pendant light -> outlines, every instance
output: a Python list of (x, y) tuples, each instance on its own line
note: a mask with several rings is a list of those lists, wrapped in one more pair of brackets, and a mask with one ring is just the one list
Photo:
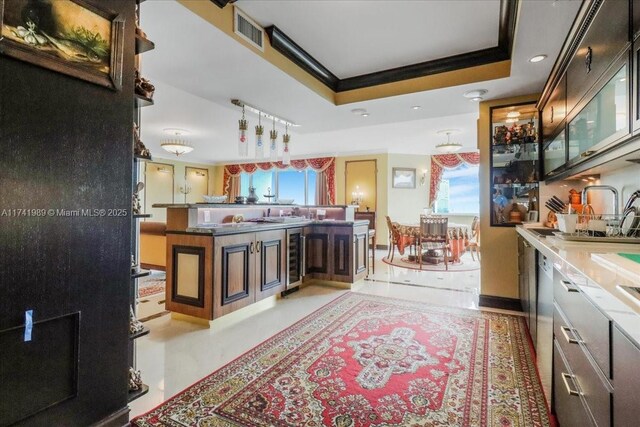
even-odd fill
[(183, 137), (183, 135), (189, 133), (181, 129), (166, 129), (165, 131), (174, 135), (174, 137), (166, 139), (161, 141), (161, 146), (164, 150), (177, 156), (189, 153), (195, 148), (187, 141)]
[(436, 147), (437, 150), (446, 153), (454, 153), (462, 148), (462, 144), (455, 142), (450, 141), (450, 135), (456, 131), (452, 130), (446, 130), (444, 131), (440, 131), (437, 133), (445, 133), (447, 136), (447, 142), (439, 144)]
[(261, 113), (259, 113), (259, 124), (255, 127), (256, 133), (255, 151), (255, 155), (256, 159), (264, 159), (264, 147), (263, 138), (264, 128), (261, 124)]
[(273, 128), (270, 132), (270, 160), (273, 162), (277, 162), (278, 151), (277, 148), (277, 142), (278, 132), (276, 131), (275, 124), (275, 118), (274, 116), (273, 123)]
[(245, 118), (245, 109), (243, 105), (242, 110), (242, 118), (239, 122), (238, 141), (238, 148), (239, 156), (244, 157), (248, 157), (248, 140), (246, 132), (248, 128), (248, 124)]
[(284, 147), (283, 152), (283, 156), (282, 163), (285, 165), (290, 165), (291, 162), (290, 157), (289, 144), (290, 140), (290, 136), (288, 133), (288, 122), (285, 126), (285, 133), (283, 136), (283, 143)]

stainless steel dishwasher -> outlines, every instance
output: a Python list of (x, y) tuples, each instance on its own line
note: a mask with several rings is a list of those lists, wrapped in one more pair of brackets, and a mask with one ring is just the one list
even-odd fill
[(537, 326), (536, 347), (536, 355), (538, 370), (548, 405), (552, 400), (553, 342), (553, 264), (550, 258), (539, 252), (538, 263)]

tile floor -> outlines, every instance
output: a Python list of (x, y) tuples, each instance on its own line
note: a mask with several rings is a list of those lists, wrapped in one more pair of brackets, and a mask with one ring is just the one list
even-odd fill
[[(149, 393), (131, 403), (131, 417), (145, 413), (169, 398), (320, 307), (341, 295), (349, 290), (319, 285), (310, 285), (282, 299), (268, 299), (212, 322), (209, 328), (181, 321), (173, 320), (167, 315), (146, 322), (152, 333), (137, 340), (137, 367), (142, 371), (143, 379), (150, 388)], [(353, 291), (428, 302), (433, 304), (478, 309), (480, 271), (464, 272), (448, 272), (418, 271), (390, 266), (381, 261), (385, 251), (377, 251), (376, 273), (352, 286)]]

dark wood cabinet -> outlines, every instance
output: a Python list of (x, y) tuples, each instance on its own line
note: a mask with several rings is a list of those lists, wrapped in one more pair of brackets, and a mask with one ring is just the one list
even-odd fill
[(255, 300), (257, 301), (279, 293), (286, 289), (287, 264), (286, 260), (287, 234), (285, 230), (275, 230), (256, 233), (255, 237), (256, 239), (256, 295)]
[(558, 127), (563, 124), (567, 113), (566, 96), (566, 75), (563, 75), (552, 91), (548, 101), (542, 110), (542, 121), (543, 125), (542, 130), (543, 139), (545, 142), (555, 136), (559, 131)]
[(567, 76), (566, 105), (568, 113), (576, 107), (580, 110), (586, 102), (581, 102), (587, 93), (626, 47), (629, 40), (629, 9), (628, 2), (617, 0), (606, 0), (601, 3), (571, 59), (566, 72)]
[(306, 273), (315, 279), (328, 280), (348, 283), (352, 283), (366, 276), (368, 264), (368, 225), (361, 225), (352, 227), (315, 225), (310, 227), (305, 236), (306, 244)]
[(369, 226), (361, 226), (353, 229), (354, 241), (353, 255), (354, 257), (353, 262), (355, 271), (354, 274), (357, 279), (361, 274), (366, 274), (368, 270), (369, 237), (368, 236)]
[(255, 233), (238, 234), (218, 237), (214, 237), (213, 298), (213, 318), (217, 318), (265, 298), (280, 293), (286, 289), (286, 230), (272, 230)]
[(331, 270), (329, 255), (329, 241), (332, 230), (328, 227), (324, 227), (314, 226), (307, 232), (305, 237), (306, 243), (306, 274), (312, 274), (317, 278), (330, 280), (331, 274)]
[(256, 241), (254, 233), (214, 237), (213, 286), (213, 318), (217, 318), (255, 302), (256, 252)]
[(613, 374), (614, 389), (613, 408), (613, 416), (614, 426), (621, 427), (636, 425), (638, 424), (638, 395), (640, 391), (640, 372), (637, 365), (640, 361), (640, 349), (635, 345), (616, 327), (614, 326), (612, 340)]

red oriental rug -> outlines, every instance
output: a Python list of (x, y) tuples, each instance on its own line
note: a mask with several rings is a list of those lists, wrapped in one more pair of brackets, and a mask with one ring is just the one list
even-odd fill
[(348, 293), (256, 347), (148, 413), (131, 421), (133, 426), (330, 426), (349, 427), (372, 426), (546, 426), (550, 423), (542, 390), (532, 358), (531, 348), (523, 318), (509, 315), (434, 306), (421, 303), (353, 293)]

